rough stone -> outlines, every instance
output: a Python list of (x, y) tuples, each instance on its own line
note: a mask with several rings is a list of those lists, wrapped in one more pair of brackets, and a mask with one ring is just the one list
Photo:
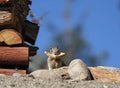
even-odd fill
[(108, 67), (100, 66), (98, 67), (89, 67), (90, 70), (94, 79), (94, 80), (98, 81), (107, 82), (120, 82), (120, 69), (118, 68)]
[[(81, 81), (83, 80), (79, 81), (75, 81), (67, 80), (70, 78), (68, 74), (68, 68), (70, 67), (60, 67), (62, 68), (51, 70), (40, 70), (32, 72), (32, 73), (28, 76), (20, 77), (6, 76), (0, 75), (0, 88), (120, 88), (120, 82), (118, 81), (108, 81), (110, 82), (93, 80)], [(119, 70), (118, 68), (104, 67), (89, 67), (89, 68), (92, 73), (95, 72), (97, 73), (95, 74), (101, 75), (99, 79), (103, 79), (103, 78), (102, 74), (103, 75), (108, 78), (110, 78), (107, 80), (116, 79), (120, 79), (119, 76)], [(108, 73), (104, 75), (103, 71), (104, 72), (108, 72)], [(28, 77), (30, 76), (31, 74), (31, 77)], [(79, 60), (78, 62), (80, 63)], [(79, 69), (78, 70), (79, 72)], [(95, 78), (95, 75), (94, 76)]]
[(90, 80), (91, 79), (91, 75), (88, 69), (88, 68), (83, 61), (79, 59), (76, 59), (72, 61), (71, 62), (68, 68), (68, 72), (70, 76), (73, 80)]
[(104, 69), (116, 74), (120, 74), (120, 68), (111, 67), (105, 66), (98, 66), (95, 68), (99, 68)]
[(81, 81), (77, 82), (65, 81), (51, 80), (36, 78), (34, 79), (30, 77), (23, 77), (17, 78), (13, 77), (9, 77), (5, 76), (7, 77), (0, 77), (0, 88), (120, 88), (120, 83), (112, 82), (104, 82), (88, 81)]
[(37, 70), (31, 73), (30, 72), (30, 76), (33, 76), (35, 78), (41, 78), (55, 80), (61, 80), (66, 79), (66, 80), (70, 78), (68, 73), (67, 72), (68, 68), (66, 67), (62, 67), (58, 69), (48, 70)]

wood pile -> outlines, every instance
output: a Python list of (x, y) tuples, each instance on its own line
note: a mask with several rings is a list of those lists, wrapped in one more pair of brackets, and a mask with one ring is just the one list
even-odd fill
[[(19, 69), (26, 70), (29, 64), (29, 56), (33, 56), (36, 55), (38, 48), (33, 46), (35, 43), (39, 29), (39, 27), (38, 25), (27, 20), (26, 17), (29, 13), (30, 7), (29, 9), (29, 5), (31, 5), (31, 1), (29, 0), (0, 0), (0, 69), (0, 73), (2, 73), (1, 69), (6, 69), (12, 68), (12, 73), (14, 69), (14, 68), (19, 67)], [(10, 70), (5, 74), (9, 74), (11, 70)], [(27, 42), (29, 43), (24, 43)]]
[(21, 35), (17, 32), (15, 30), (9, 29), (5, 29), (1, 31), (0, 32), (0, 44), (1, 46), (10, 45), (16, 45), (14, 44), (18, 45), (16, 44), (22, 44), (23, 43), (23, 39)]

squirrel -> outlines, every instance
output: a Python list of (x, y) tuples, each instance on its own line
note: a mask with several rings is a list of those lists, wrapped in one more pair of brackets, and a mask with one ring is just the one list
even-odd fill
[(62, 61), (64, 60), (61, 60), (63, 56), (64, 58), (65, 54), (66, 53), (60, 52), (60, 51), (58, 47), (53, 47), (55, 48), (52, 48), (51, 47), (50, 52), (45, 51), (44, 53), (48, 56), (47, 62), (48, 64), (48, 69), (50, 70), (58, 68), (64, 66), (66, 66), (64, 62)]

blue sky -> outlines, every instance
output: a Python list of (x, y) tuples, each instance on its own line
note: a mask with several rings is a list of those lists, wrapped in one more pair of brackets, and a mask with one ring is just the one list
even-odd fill
[[(109, 55), (108, 60), (103, 64), (109, 66), (120, 67), (120, 63), (119, 65), (120, 59), (120, 12), (118, 8), (118, 1), (120, 0), (73, 0), (76, 1), (72, 4), (71, 9), (71, 27), (74, 27), (76, 23), (77, 23), (80, 19), (82, 24), (83, 22), (83, 34), (85, 39), (90, 45), (93, 51), (93, 53), (98, 54), (103, 51), (108, 51)], [(50, 32), (46, 29), (45, 24), (48, 21), (54, 23), (59, 28), (58, 31), (60, 32), (64, 31), (59, 29), (65, 28), (64, 27), (64, 22), (61, 14), (64, 8), (65, 4), (64, 1), (66, 0), (35, 0), (31, 1), (33, 2), (31, 7), (32, 11), (36, 14), (35, 17), (37, 18), (46, 12), (50, 13), (42, 20), (41, 25), (40, 31), (36, 42), (36, 45), (39, 46), (40, 50), (39, 49), (39, 54), (43, 55), (43, 50), (44, 52), (45, 48), (50, 46), (50, 42), (52, 41), (52, 37)], [(84, 14), (82, 13), (87, 13), (88, 15), (86, 19), (85, 19), (83, 18)], [(84, 21), (82, 20), (84, 19)], [(53, 33), (52, 35), (54, 35)]]

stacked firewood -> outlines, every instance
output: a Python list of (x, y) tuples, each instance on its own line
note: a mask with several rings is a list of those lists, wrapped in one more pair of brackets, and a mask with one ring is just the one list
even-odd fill
[(0, 26), (3, 28), (7, 26), (8, 27), (16, 29), (17, 31), (21, 33), (22, 31), (22, 23), (26, 20), (26, 16), (27, 16), (30, 9), (29, 6), (31, 3), (31, 1), (27, 0), (0, 0)]
[(25, 69), (28, 67), (29, 62), (28, 58), (30, 57), (28, 56), (32, 56), (36, 55), (38, 48), (33, 46), (35, 43), (37, 35), (39, 30), (39, 26), (38, 25), (27, 20), (26, 21), (26, 16), (28, 15), (30, 10), (29, 5), (31, 5), (31, 1), (29, 0), (0, 0), (0, 67), (8, 67), (6, 68), (12, 67), (10, 68), (17, 67), (15, 66), (21, 67)]
[[(13, 34), (17, 34), (20, 38), (21, 36), (21, 40), (18, 41), (23, 41), (20, 43), (24, 43), (25, 41), (33, 45), (34, 45), (37, 35), (39, 29), (38, 25), (27, 20), (26, 19), (27, 14), (28, 16), (29, 10), (30, 10), (29, 5), (31, 5), (31, 1), (29, 0), (0, 0), (0, 31), (4, 30), (7, 29), (11, 29), (9, 30), (5, 30), (8, 32), (7, 34), (9, 34), (9, 32), (11, 33), (10, 30), (14, 32), (16, 32)], [(8, 43), (5, 40), (8, 40), (5, 38), (6, 39), (1, 39), (5, 41), (1, 41), (3, 45), (3, 42)], [(12, 37), (11, 40), (13, 43), (13, 39)], [(17, 37), (18, 36), (16, 36), (12, 34), (12, 35), (16, 37), (13, 38)], [(15, 45), (13, 44), (15, 43), (11, 44), (11, 45)], [(3, 32), (2, 33), (0, 32), (1, 35)], [(9, 36), (11, 35), (8, 35), (8, 37)], [(7, 36), (6, 34), (5, 35)]]

